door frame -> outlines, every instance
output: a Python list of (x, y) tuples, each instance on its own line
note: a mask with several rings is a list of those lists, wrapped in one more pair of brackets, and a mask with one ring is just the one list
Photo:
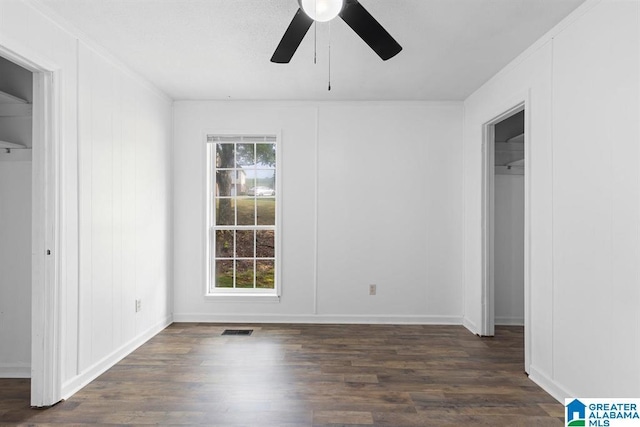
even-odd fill
[(530, 201), (531, 173), (531, 165), (530, 154), (531, 150), (530, 125), (530, 106), (528, 93), (509, 103), (482, 126), (482, 202), (481, 206), (482, 248), (482, 276), (480, 336), (495, 336), (495, 330), (495, 241), (495, 125), (521, 111), (525, 111), (525, 155), (524, 234), (524, 368), (528, 374), (531, 360), (530, 313), (530, 246), (531, 242), (530, 231), (531, 205)]
[(33, 73), (32, 158), (32, 241), (31, 258), (32, 280), (31, 315), (31, 406), (38, 407), (51, 406), (61, 400), (61, 321), (60, 274), (61, 268), (60, 221), (61, 217), (60, 142), (60, 103), (61, 99), (60, 80), (60, 69), (48, 60), (39, 56), (24, 46), (13, 45), (7, 40), (0, 40), (0, 55)]

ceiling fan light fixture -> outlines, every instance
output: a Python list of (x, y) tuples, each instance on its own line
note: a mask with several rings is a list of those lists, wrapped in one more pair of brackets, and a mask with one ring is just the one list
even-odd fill
[(300, 0), (300, 5), (304, 12), (312, 19), (319, 22), (326, 22), (331, 20), (338, 16), (343, 7), (344, 0)]
[(325, 22), (339, 16), (381, 59), (385, 61), (397, 55), (403, 49), (398, 43), (366, 9), (362, 6), (358, 0), (297, 0), (299, 7), (279, 43), (270, 61), (282, 64), (289, 63), (304, 37), (315, 21)]

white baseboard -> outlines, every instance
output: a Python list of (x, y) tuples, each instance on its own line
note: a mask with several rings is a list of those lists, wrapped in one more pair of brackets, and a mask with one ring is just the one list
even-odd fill
[(534, 366), (530, 366), (530, 370), (529, 379), (530, 379), (542, 388), (559, 402), (564, 405), (564, 399), (566, 398), (575, 397), (562, 386), (550, 378), (539, 370)]
[(67, 399), (99, 376), (117, 363), (151, 338), (174, 322), (172, 316), (168, 316), (163, 320), (128, 342), (104, 358), (88, 368), (83, 372), (70, 380), (65, 382), (62, 387), (62, 398)]
[(0, 378), (31, 378), (31, 367), (29, 363), (0, 363)]
[(469, 318), (464, 317), (462, 320), (462, 325), (466, 328), (472, 333), (476, 335), (479, 335), (479, 329), (475, 323), (468, 319)]
[(328, 324), (393, 324), (458, 325), (462, 325), (462, 316), (403, 315), (291, 315), (269, 314), (257, 314), (253, 315), (243, 314), (222, 314), (200, 313), (174, 313), (173, 318), (174, 322), (230, 323), (273, 323)]
[(524, 317), (510, 317), (496, 316), (495, 319), (495, 325), (506, 326), (524, 326)]

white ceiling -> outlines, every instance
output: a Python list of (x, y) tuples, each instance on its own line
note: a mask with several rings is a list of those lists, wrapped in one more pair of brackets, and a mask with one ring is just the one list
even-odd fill
[[(395, 100), (462, 100), (572, 11), (585, 0), (360, 0), (361, 4), (381, 23), (405, 49), (397, 56), (384, 63), (340, 18), (328, 23), (318, 24), (316, 38), (313, 26), (289, 64), (272, 64), (269, 60), (298, 7), (297, 0), (38, 0), (46, 7), (175, 99)], [(331, 41), (331, 92), (327, 91), (329, 34)], [(317, 41), (317, 65), (313, 63), (315, 37)]]

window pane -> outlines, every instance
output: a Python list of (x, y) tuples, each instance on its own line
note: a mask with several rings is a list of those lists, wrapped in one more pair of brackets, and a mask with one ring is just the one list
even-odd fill
[(233, 288), (233, 270), (234, 262), (225, 260), (225, 261), (215, 261), (216, 269), (215, 286), (218, 287), (229, 288)]
[(246, 175), (243, 170), (235, 170), (231, 171), (232, 176), (232, 183), (230, 193), (232, 196), (236, 196), (245, 194), (247, 190), (246, 183)]
[(257, 169), (253, 171), (255, 175), (256, 183), (256, 187), (265, 189), (258, 194), (257, 192), (256, 196), (275, 196), (275, 190), (276, 178), (274, 169)]
[[(267, 186), (263, 186), (257, 185), (257, 186), (249, 188), (248, 192), (247, 193), (248, 196), (263, 197), (268, 196), (273, 197), (275, 194), (275, 190), (272, 188)], [(258, 180), (255, 181), (258, 182)]]
[(255, 178), (252, 177), (251, 170), (247, 170), (246, 172), (245, 170), (245, 182), (243, 190), (239, 195), (246, 196), (254, 196), (255, 186), (256, 186), (255, 182)]
[(256, 146), (256, 151), (257, 163), (265, 167), (274, 167), (276, 163), (276, 145), (271, 143), (257, 143)]
[(236, 144), (236, 157), (237, 167), (247, 166), (251, 166), (255, 164), (255, 148), (254, 144)]
[(275, 198), (261, 198), (256, 200), (257, 206), (257, 225), (275, 225)]
[(254, 274), (254, 261), (252, 260), (249, 261), (245, 260), (236, 261), (236, 288), (253, 288)]
[(234, 206), (233, 199), (229, 198), (217, 198), (216, 215), (216, 225), (234, 225)]
[(257, 241), (256, 256), (259, 258), (275, 258), (274, 230), (258, 230), (257, 233)]
[(217, 143), (216, 146), (216, 164), (217, 168), (235, 168), (234, 149), (235, 144), (229, 143)]
[(273, 289), (275, 285), (275, 262), (270, 260), (256, 260), (256, 288), (264, 288)]
[(254, 230), (237, 230), (236, 233), (236, 257), (241, 258), (254, 258)]
[(252, 198), (241, 198), (237, 199), (238, 213), (238, 225), (255, 225), (255, 200)]
[(216, 230), (216, 245), (215, 258), (233, 258), (233, 230)]
[(234, 175), (235, 171), (229, 170), (218, 170), (216, 174), (216, 195), (219, 197), (227, 197), (233, 195), (234, 184), (235, 180)]

